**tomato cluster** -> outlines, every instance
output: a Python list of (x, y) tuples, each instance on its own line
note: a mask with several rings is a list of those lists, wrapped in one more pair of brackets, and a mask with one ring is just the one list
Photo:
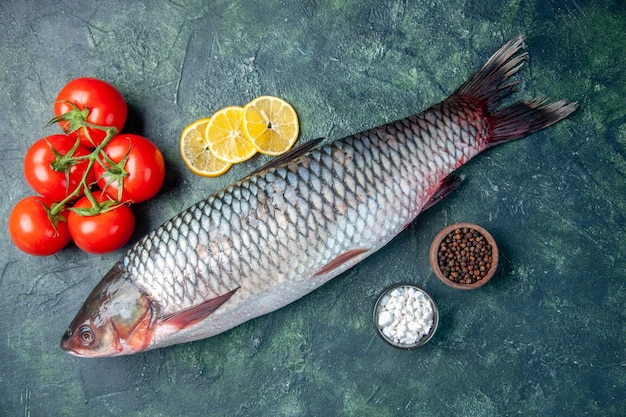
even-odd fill
[(31, 255), (44, 256), (56, 253), (73, 240), (78, 247), (89, 253), (101, 254), (117, 250), (127, 243), (134, 231), (135, 219), (129, 205), (147, 200), (157, 194), (164, 181), (165, 165), (162, 153), (149, 139), (136, 134), (120, 133), (126, 120), (128, 106), (122, 95), (113, 85), (95, 78), (79, 78), (69, 82), (58, 94), (54, 107), (55, 116), (48, 124), (58, 123), (64, 133), (49, 135), (35, 142), (27, 151), (24, 162), (24, 173), (27, 183), (40, 195), (26, 197), (15, 205), (9, 217), (8, 227), (11, 238), (18, 248)]

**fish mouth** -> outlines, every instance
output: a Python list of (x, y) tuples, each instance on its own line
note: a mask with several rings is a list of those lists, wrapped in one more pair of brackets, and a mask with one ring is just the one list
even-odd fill
[(122, 349), (116, 350), (114, 349), (105, 351), (93, 350), (87, 348), (83, 348), (77, 344), (73, 336), (73, 332), (69, 328), (62, 336), (60, 344), (60, 348), (65, 352), (73, 356), (83, 358), (91, 358), (110, 357), (117, 356), (124, 354)]
[(85, 356), (71, 347), (71, 338), (73, 334), (73, 332), (69, 328), (63, 335), (61, 339), (60, 346), (61, 349), (66, 352), (72, 355), (80, 357)]

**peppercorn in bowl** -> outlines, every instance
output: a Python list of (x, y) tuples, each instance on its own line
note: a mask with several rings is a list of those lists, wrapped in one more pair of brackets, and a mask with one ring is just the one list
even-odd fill
[(478, 288), (485, 284), (492, 278), (496, 271), (498, 263), (498, 251), (496, 243), (492, 236), (483, 228), (475, 224), (467, 223), (456, 223), (446, 227), (437, 234), (431, 245), (430, 252), (430, 262), (434, 272), (441, 281), (454, 288), (468, 290)]

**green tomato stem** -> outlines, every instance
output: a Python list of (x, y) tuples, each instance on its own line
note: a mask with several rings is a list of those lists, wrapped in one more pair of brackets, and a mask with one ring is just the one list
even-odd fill
[(49, 215), (54, 217), (66, 208), (64, 207), (78, 195), (82, 189), (85, 195), (89, 200), (94, 208), (99, 209), (100, 205), (96, 200), (87, 183), (87, 178), (98, 158), (103, 149), (118, 132), (115, 127), (105, 127), (92, 124), (84, 121), (85, 133), (91, 141), (86, 127), (102, 130), (106, 132), (106, 135), (103, 141), (88, 155), (74, 158), (74, 160), (87, 160), (89, 161), (86, 169), (80, 182), (77, 186), (66, 198), (59, 202), (52, 205)]

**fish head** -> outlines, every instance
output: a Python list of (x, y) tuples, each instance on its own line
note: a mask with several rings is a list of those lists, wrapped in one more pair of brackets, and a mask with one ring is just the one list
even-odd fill
[(150, 343), (154, 331), (156, 314), (152, 303), (132, 282), (127, 279), (125, 270), (120, 264), (116, 264), (99, 283), (90, 294), (63, 336), (60, 345), (63, 350), (73, 355), (81, 357), (109, 357), (135, 353), (146, 349)]

